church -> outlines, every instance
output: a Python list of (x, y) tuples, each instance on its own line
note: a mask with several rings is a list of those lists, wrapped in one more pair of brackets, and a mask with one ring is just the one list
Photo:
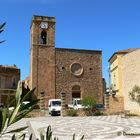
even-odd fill
[(36, 87), (35, 93), (36, 97), (40, 99), (42, 95), (45, 103), (45, 108), (47, 108), (48, 101), (49, 99), (60, 98), (61, 93), (66, 93), (66, 102), (71, 103), (73, 98), (81, 98), (86, 95), (90, 95), (96, 98), (98, 103), (103, 103), (103, 95), (102, 72), (102, 51), (98, 50), (83, 50), (79, 49), (57, 48), (55, 45), (55, 23), (56, 25), (55, 17), (42, 16), (38, 16), (34, 15), (31, 22), (30, 31), (30, 66), (29, 85), (30, 89)]

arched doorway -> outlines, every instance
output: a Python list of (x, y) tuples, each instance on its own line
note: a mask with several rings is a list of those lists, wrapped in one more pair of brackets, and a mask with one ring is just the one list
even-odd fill
[(78, 85), (76, 85), (72, 87), (72, 99), (75, 98), (81, 98), (81, 93), (80, 86)]

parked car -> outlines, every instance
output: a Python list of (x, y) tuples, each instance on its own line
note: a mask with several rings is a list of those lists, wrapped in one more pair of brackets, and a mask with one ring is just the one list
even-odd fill
[[(27, 101), (25, 101), (21, 103), (21, 106), (25, 105), (31, 102)], [(14, 107), (12, 105), (10, 108), (9, 106), (9, 111), (13, 111), (14, 109)]]
[(102, 110), (100, 111), (104, 110), (104, 104), (96, 104), (96, 109), (98, 110)]

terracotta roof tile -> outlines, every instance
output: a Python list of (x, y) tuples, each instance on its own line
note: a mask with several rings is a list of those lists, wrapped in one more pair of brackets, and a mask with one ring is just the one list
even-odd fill
[(113, 54), (109, 59), (108, 62), (112, 59), (115, 54), (124, 54), (129, 53), (138, 49), (140, 48), (128, 48), (130, 49), (122, 50), (118, 51), (114, 53)]

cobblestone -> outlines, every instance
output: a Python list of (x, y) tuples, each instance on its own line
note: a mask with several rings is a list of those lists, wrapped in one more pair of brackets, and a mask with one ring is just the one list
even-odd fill
[[(68, 140), (72, 139), (72, 135), (75, 133), (77, 138), (82, 137), (80, 136), (85, 135), (85, 140), (100, 139), (110, 139), (119, 138), (118, 134), (122, 134), (123, 131), (128, 132), (136, 130), (140, 133), (140, 118), (138, 117), (136, 118), (132, 117), (126, 118), (122, 118), (119, 116), (108, 116), (88, 117), (52, 117), (46, 116), (48, 117), (32, 118), (24, 119), (12, 126), (11, 129), (14, 128), (18, 127), (25, 126), (27, 121), (29, 121), (32, 125), (32, 122), (36, 122), (34, 126), (33, 124), (33, 127), (39, 130), (39, 129), (43, 129), (45, 131), (48, 125), (52, 125), (51, 126), (53, 133), (53, 135), (57, 137), (61, 140)], [(9, 134), (0, 140), (10, 140), (11, 134)], [(27, 133), (26, 139), (28, 139), (29, 135), (28, 133), (28, 129), (27, 129), (23, 132), (26, 133)], [(123, 138), (127, 138), (131, 136), (129, 136), (120, 136)], [(133, 138), (137, 138), (138, 137), (140, 138), (139, 136), (133, 136)]]

